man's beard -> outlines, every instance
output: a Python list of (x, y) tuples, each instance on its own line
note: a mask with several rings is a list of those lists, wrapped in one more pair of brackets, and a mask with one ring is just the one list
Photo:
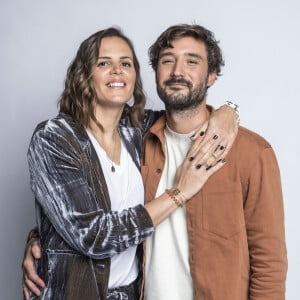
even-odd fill
[[(159, 85), (157, 81), (157, 90), (158, 94), (161, 99), (165, 104), (166, 108), (171, 110), (182, 111), (189, 110), (198, 107), (202, 103), (205, 98), (207, 90), (207, 78), (195, 86), (194, 89), (192, 83), (182, 78), (172, 78), (163, 82), (163, 87)], [(167, 92), (168, 85), (173, 83), (182, 83), (186, 85), (189, 91), (184, 94), (179, 91), (176, 95), (176, 88), (173, 88), (174, 93)]]

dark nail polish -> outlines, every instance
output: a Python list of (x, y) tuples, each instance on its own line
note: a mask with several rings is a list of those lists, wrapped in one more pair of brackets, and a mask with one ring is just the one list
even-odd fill
[(202, 136), (206, 133), (203, 131), (202, 131), (200, 132), (200, 136)]
[(222, 149), (223, 151), (225, 147), (224, 146), (220, 146), (219, 149), (220, 150), (222, 151)]
[(213, 137), (214, 140), (217, 140), (218, 138), (217, 134), (216, 136), (215, 134)]
[(190, 156), (192, 157), (188, 157), (190, 158), (187, 160), (192, 161), (194, 160), (194, 157)]
[(202, 166), (203, 165), (200, 164), (196, 165), (196, 169), (200, 169)]

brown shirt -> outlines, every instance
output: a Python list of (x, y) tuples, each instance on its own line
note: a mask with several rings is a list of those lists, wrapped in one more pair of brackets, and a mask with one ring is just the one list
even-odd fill
[[(191, 274), (193, 282), (195, 300), (285, 300), (285, 284), (287, 268), (287, 257), (285, 241), (283, 204), (279, 168), (273, 150), (268, 142), (255, 133), (240, 127), (236, 140), (226, 159), (227, 163), (209, 179), (201, 191), (186, 204), (188, 233), (189, 237), (189, 250)], [(165, 156), (165, 141), (164, 136), (165, 118), (163, 115), (152, 127), (149, 133), (145, 136), (142, 169), (146, 193), (146, 201), (154, 199), (164, 166)]]

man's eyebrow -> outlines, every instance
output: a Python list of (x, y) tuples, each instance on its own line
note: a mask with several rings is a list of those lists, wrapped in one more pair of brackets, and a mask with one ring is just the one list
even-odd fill
[(166, 56), (173, 56), (175, 55), (171, 52), (166, 52), (162, 53), (159, 55), (159, 59)]
[(203, 60), (203, 57), (199, 54), (195, 53), (191, 53), (190, 52), (186, 53), (183, 55), (188, 56), (200, 59), (201, 60)]
[[(199, 54), (191, 52), (186, 52), (188, 53), (183, 54), (188, 57), (193, 57), (198, 59), (203, 60), (203, 57)], [(161, 53), (159, 56), (159, 60), (160, 59), (166, 56), (174, 56), (174, 53), (170, 52), (163, 52), (165, 53)]]

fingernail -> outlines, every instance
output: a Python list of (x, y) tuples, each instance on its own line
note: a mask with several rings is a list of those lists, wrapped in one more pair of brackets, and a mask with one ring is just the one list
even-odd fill
[(189, 156), (189, 161), (193, 161), (194, 159), (195, 158), (191, 156), (190, 158)]
[(206, 133), (203, 131), (202, 131), (200, 132), (200, 136), (202, 136)]
[(203, 165), (200, 164), (196, 165), (196, 169), (200, 169), (202, 166)]
[(218, 137), (219, 136), (215, 135), (213, 137), (214, 140), (218, 139)]
[(220, 150), (222, 151), (222, 149), (223, 151), (225, 147), (224, 146), (220, 146), (219, 149)]

